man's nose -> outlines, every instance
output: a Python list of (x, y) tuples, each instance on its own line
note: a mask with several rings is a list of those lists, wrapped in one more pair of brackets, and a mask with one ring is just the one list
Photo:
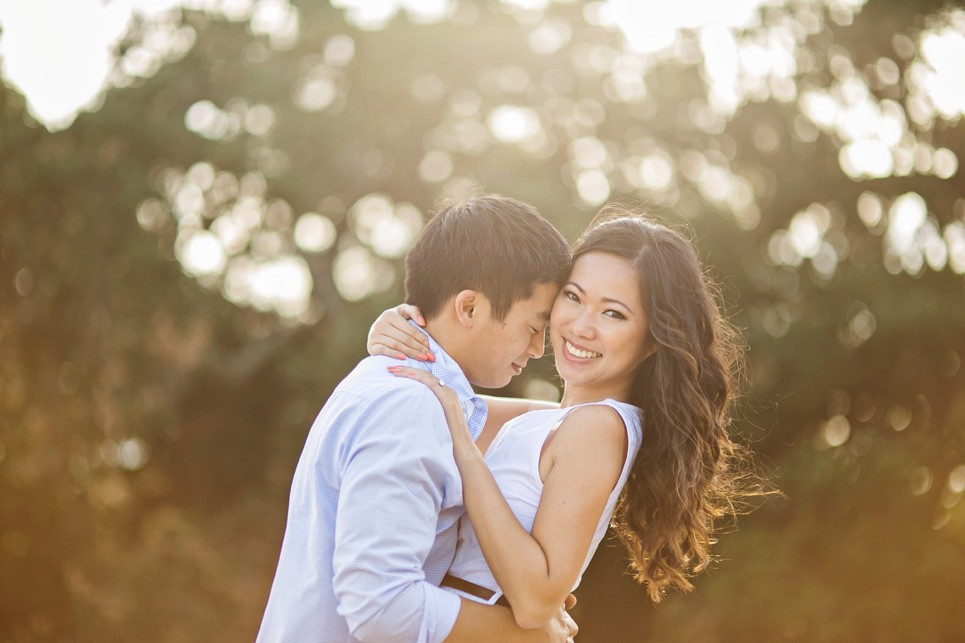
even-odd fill
[(531, 338), (528, 353), (532, 358), (536, 359), (541, 358), (545, 351), (545, 330), (538, 333), (534, 333)]

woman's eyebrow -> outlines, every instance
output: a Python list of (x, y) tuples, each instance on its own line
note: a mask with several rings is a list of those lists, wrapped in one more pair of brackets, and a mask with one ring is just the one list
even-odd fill
[(565, 283), (563, 287), (570, 286), (577, 290), (578, 290), (581, 295), (585, 294), (585, 291), (580, 285), (573, 281), (569, 281)]
[[(628, 312), (632, 312), (632, 310), (628, 305), (621, 301), (617, 299), (606, 297), (601, 297), (601, 301), (607, 303), (614, 303), (619, 305), (625, 308)], [(569, 281), (564, 285), (571, 286), (580, 292), (581, 295), (585, 295), (585, 290), (575, 282)]]
[(601, 301), (609, 303), (614, 303), (619, 305), (625, 308), (628, 312), (632, 310), (628, 305), (617, 299), (609, 298), (603, 297), (605, 298), (601, 298)]

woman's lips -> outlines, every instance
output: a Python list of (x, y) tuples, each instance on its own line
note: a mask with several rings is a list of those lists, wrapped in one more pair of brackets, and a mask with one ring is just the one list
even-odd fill
[(575, 361), (585, 361), (597, 358), (602, 357), (602, 353), (591, 351), (581, 346), (572, 343), (564, 338), (563, 341), (563, 351), (565, 356)]

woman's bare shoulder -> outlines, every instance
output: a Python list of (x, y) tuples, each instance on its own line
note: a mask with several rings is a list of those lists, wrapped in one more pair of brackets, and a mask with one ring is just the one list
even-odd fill
[(563, 460), (580, 462), (609, 470), (616, 466), (617, 471), (625, 458), (627, 440), (626, 429), (622, 418), (617, 410), (607, 404), (593, 404), (581, 406), (572, 410), (563, 420), (552, 439), (546, 446), (544, 455), (550, 457), (551, 461), (545, 464), (554, 464)]
[(600, 403), (596, 404), (586, 404), (574, 409), (565, 417), (558, 430), (560, 432), (587, 434), (598, 439), (616, 439), (621, 440), (627, 435), (623, 419), (618, 410), (607, 404)]

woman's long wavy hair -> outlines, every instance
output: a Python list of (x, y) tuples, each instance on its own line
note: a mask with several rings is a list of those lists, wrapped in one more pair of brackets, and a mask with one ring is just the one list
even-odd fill
[(629, 552), (633, 576), (645, 586), (651, 599), (658, 603), (669, 587), (685, 591), (693, 589), (689, 578), (707, 567), (711, 560), (710, 550), (720, 519), (734, 515), (742, 497), (756, 494), (753, 475), (747, 472), (744, 449), (728, 435), (735, 379), (741, 371), (743, 347), (737, 331), (723, 318), (716, 300), (716, 289), (704, 273), (691, 243), (675, 230), (610, 207), (601, 212), (575, 245), (574, 260), (591, 253), (606, 253), (623, 257), (638, 270), (641, 297), (649, 322), (649, 345), (656, 345), (655, 352), (642, 363), (633, 385), (631, 402), (643, 410), (644, 439), (615, 512), (612, 527)]

